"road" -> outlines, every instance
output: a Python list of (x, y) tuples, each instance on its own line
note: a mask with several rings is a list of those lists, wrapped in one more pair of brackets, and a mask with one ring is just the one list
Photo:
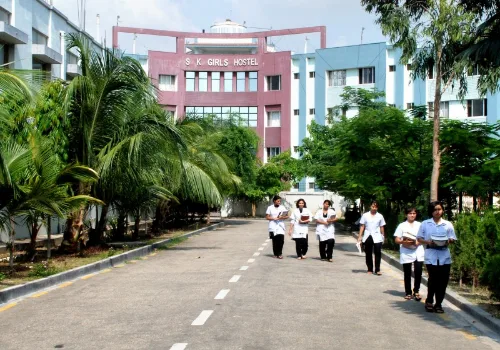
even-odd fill
[(444, 305), (446, 313), (442, 315), (425, 313), (422, 302), (404, 301), (402, 274), (383, 262), (383, 276), (366, 275), (364, 257), (358, 255), (352, 237), (337, 235), (333, 264), (318, 260), (318, 245), (311, 228), (309, 260), (295, 260), (294, 242), (286, 238), (283, 261), (272, 258), (271, 242), (267, 242), (266, 221), (233, 221), (226, 227), (194, 237), (176, 247), (138, 261), (78, 280), (18, 301), (13, 307), (0, 309), (0, 349), (177, 349), (230, 349), (424, 349), (500, 349), (496, 335), (479, 324), (473, 324), (468, 317), (448, 304)]

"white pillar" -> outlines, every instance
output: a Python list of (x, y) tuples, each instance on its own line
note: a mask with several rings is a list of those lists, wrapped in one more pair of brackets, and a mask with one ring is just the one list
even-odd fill
[(62, 62), (60, 66), (60, 77), (62, 80), (66, 80), (67, 56), (66, 48), (65, 33), (64, 31), (60, 31), (59, 36), (60, 34), (60, 50), (62, 57)]

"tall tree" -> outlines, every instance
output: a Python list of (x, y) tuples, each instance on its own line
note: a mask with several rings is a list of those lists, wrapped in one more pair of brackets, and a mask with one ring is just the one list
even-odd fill
[(435, 82), (433, 110), (434, 131), (432, 145), (433, 164), (430, 188), (430, 199), (437, 201), (441, 161), (441, 152), (439, 143), (440, 121), (440, 106), (442, 94), (458, 80), (462, 86), (462, 92), (466, 82), (466, 72), (463, 62), (457, 61), (457, 53), (470, 41), (474, 34), (477, 26), (477, 19), (474, 13), (468, 12), (460, 2), (455, 0), (360, 0), (367, 12), (374, 12), (378, 17), (376, 22), (380, 25), (383, 33), (389, 37), (394, 46), (402, 51), (401, 60), (403, 64), (412, 63), (413, 78), (424, 78), (432, 74)]

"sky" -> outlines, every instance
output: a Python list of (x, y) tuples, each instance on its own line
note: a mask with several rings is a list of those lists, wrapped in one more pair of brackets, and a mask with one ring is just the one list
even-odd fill
[[(229, 18), (238, 23), (245, 22), (249, 32), (270, 29), (283, 29), (325, 25), (327, 29), (327, 47), (360, 44), (362, 28), (365, 28), (363, 32), (363, 43), (381, 42), (386, 40), (380, 29), (375, 23), (375, 17), (365, 12), (359, 1), (352, 0), (180, 0), (86, 0), (86, 31), (97, 38), (96, 17), (99, 13), (101, 21), (100, 32), (101, 39), (106, 38), (107, 47), (112, 45), (112, 26), (116, 25), (118, 16), (120, 26), (183, 31), (201, 32), (204, 28), (208, 32), (212, 24)], [(136, 53), (146, 54), (148, 50), (173, 51), (175, 40), (148, 36), (138, 36), (136, 43)], [(295, 53), (304, 53), (306, 35), (296, 35), (271, 39), (279, 51), (291, 51)], [(54, 0), (54, 6), (76, 24), (80, 23), (77, 3), (82, 0)], [(132, 48), (132, 34), (120, 34), (120, 48), (131, 54)], [(309, 53), (319, 48), (319, 34), (307, 34)]]

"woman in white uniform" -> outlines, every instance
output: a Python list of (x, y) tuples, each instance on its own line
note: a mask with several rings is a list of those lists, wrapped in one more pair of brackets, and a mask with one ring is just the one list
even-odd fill
[(337, 221), (336, 214), (335, 210), (330, 208), (332, 204), (330, 200), (325, 200), (323, 204), (323, 209), (316, 211), (315, 219), (317, 224), (316, 229), (316, 234), (318, 238), (319, 242), (319, 247), (320, 257), (322, 261), (328, 260), (329, 262), (333, 262), (333, 249), (335, 245), (335, 229), (333, 223)]
[[(457, 240), (453, 226), (449, 221), (442, 219), (444, 212), (444, 205), (439, 201), (434, 201), (429, 204), (428, 213), (432, 218), (422, 222), (417, 235), (418, 242), (426, 246), (424, 260), (428, 274), (428, 291), (425, 306), (426, 311), (430, 312), (443, 313), (442, 302), (444, 299), (449, 280), (452, 260), (448, 246)], [(433, 305), (434, 299), (435, 295), (435, 304)]]
[(273, 244), (273, 251), (274, 257), (281, 259), (283, 258), (282, 254), (284, 242), (285, 229), (285, 225), (284, 220), (288, 219), (289, 217), (287, 209), (281, 205), (281, 197), (276, 195), (273, 199), (273, 204), (267, 208), (266, 214), (266, 218), (269, 222), (268, 228), (269, 236), (272, 240)]
[(373, 274), (373, 252), (375, 256), (375, 275), (381, 275), (380, 269), (382, 245), (385, 239), (385, 235), (384, 226), (386, 225), (384, 217), (378, 211), (378, 201), (372, 201), (371, 204), (370, 211), (363, 214), (360, 220), (360, 229), (358, 238), (358, 242), (363, 242), (365, 251), (366, 264), (368, 269), (367, 274)]
[[(407, 220), (399, 225), (396, 230), (394, 235), (396, 244), (400, 244), (400, 262), (403, 266), (404, 272), (405, 298), (407, 301), (415, 298), (416, 302), (421, 300), (419, 292), (421, 281), (424, 258), (424, 247), (416, 239), (421, 223), (415, 220), (417, 216), (417, 210), (413, 206), (405, 210)], [(411, 287), (411, 280), (412, 264), (414, 264), (414, 283), (413, 294)]]
[(296, 249), (298, 260), (307, 259), (306, 255), (308, 250), (308, 234), (309, 224), (311, 221), (311, 213), (307, 207), (306, 203), (303, 199), (299, 199), (296, 204), (296, 208), (293, 212), (291, 216), (291, 223), (290, 228), (288, 233), (296, 243)]

